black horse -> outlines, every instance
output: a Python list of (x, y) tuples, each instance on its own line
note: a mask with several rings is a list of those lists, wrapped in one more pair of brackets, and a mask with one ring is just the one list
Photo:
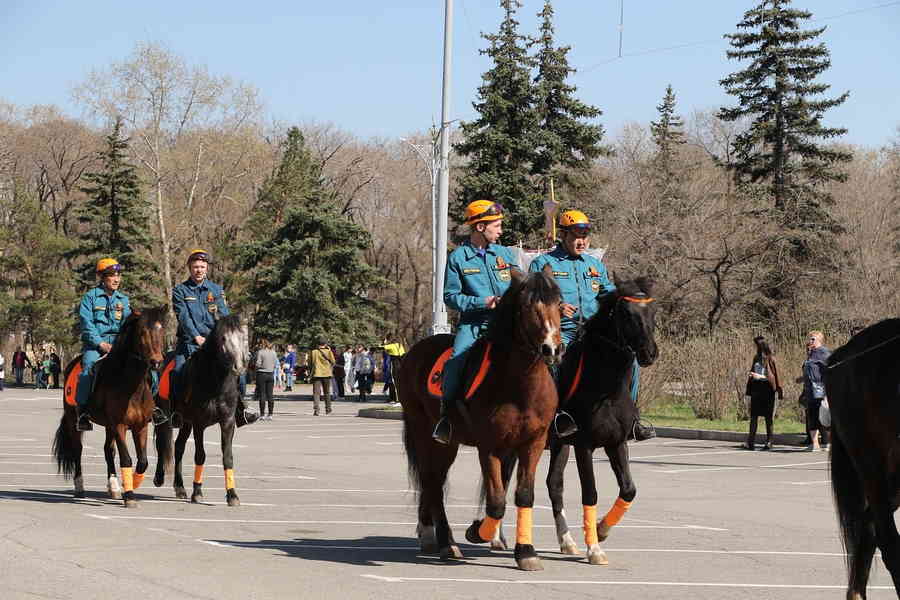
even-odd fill
[[(574, 446), (577, 466), (582, 489), (587, 558), (591, 564), (607, 564), (607, 559), (599, 544), (606, 539), (612, 527), (621, 519), (637, 492), (630, 473), (627, 442), (638, 412), (629, 395), (634, 358), (642, 366), (652, 365), (658, 354), (654, 337), (655, 323), (655, 307), (652, 295), (652, 282), (645, 278), (625, 281), (615, 280), (617, 291), (603, 299), (597, 313), (585, 323), (581, 336), (564, 354), (557, 385), (561, 399), (579, 427), (576, 433), (562, 439), (553, 437), (550, 442), (551, 457), (547, 481), (560, 548), (566, 554), (577, 554), (577, 547), (569, 531), (564, 512), (563, 493), (564, 472), (569, 456), (569, 445)], [(618, 498), (610, 511), (598, 523), (596, 514), (597, 494), (592, 458), (594, 450), (602, 446), (608, 457), (619, 487)]]
[(859, 333), (832, 354), (826, 372), (826, 390), (832, 418), (831, 481), (843, 543), (846, 550), (849, 575), (847, 600), (865, 599), (867, 582), (876, 544), (892, 577), (896, 591), (900, 597), (900, 539), (893, 515), (900, 504), (900, 372), (897, 365), (900, 354), (900, 319), (889, 319), (876, 324)]
[[(177, 386), (172, 408), (181, 418), (182, 422), (175, 444), (174, 490), (177, 498), (187, 498), (182, 476), (182, 460), (187, 440), (193, 431), (195, 450), (195, 466), (191, 501), (195, 503), (203, 501), (202, 488), (203, 472), (206, 455), (204, 448), (204, 430), (211, 425), (220, 424), (221, 440), (227, 504), (234, 507), (240, 504), (235, 488), (232, 446), (236, 424), (236, 411), (240, 401), (239, 375), (245, 371), (248, 353), (248, 341), (247, 330), (237, 315), (232, 315), (219, 318), (205, 342), (186, 362), (181, 380)], [(158, 463), (154, 483), (157, 487), (163, 485), (165, 476), (163, 463)], [(156, 427), (171, 428), (171, 421)]]

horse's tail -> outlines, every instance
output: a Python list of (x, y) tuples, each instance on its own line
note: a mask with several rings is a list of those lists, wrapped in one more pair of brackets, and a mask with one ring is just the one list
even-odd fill
[[(157, 456), (157, 464), (163, 466), (163, 470), (157, 469), (157, 475), (163, 473), (167, 474), (172, 472), (174, 451), (173, 450), (173, 427), (170, 419), (160, 425), (154, 425), (154, 437)], [(161, 480), (157, 483), (158, 476), (154, 481), (157, 487), (161, 486), (165, 480)]]
[(59, 473), (63, 474), (64, 478), (68, 479), (75, 473), (78, 461), (76, 450), (75, 439), (72, 438), (73, 434), (80, 437), (81, 433), (66, 426), (66, 417), (65, 412), (63, 413), (52, 444), (52, 451), (56, 459)]
[(417, 495), (421, 492), (423, 485), (421, 474), (421, 466), (419, 462), (420, 458), (417, 453), (415, 442), (413, 438), (413, 426), (409, 421), (408, 411), (403, 411), (403, 441), (408, 463), (408, 477), (409, 483), (414, 489)]
[(870, 526), (865, 516), (865, 499), (860, 479), (853, 465), (849, 454), (842, 440), (832, 432), (830, 460), (831, 468), (831, 482), (833, 495), (837, 511), (838, 521), (848, 569), (851, 569), (852, 556), (857, 551), (858, 541), (862, 539), (866, 528)]

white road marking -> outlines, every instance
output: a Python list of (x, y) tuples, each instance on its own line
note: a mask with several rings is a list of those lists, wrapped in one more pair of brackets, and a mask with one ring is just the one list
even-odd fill
[(716, 467), (703, 467), (679, 469), (667, 470), (655, 470), (656, 472), (670, 474), (694, 472), (706, 472), (732, 470), (748, 470), (768, 468), (788, 468), (792, 467), (825, 464), (829, 461), (818, 461), (816, 462), (797, 463), (787, 464), (768, 465), (748, 466)]
[[(497, 584), (556, 585), (598, 585), (610, 586), (615, 585), (628, 586), (673, 587), (693, 587), (773, 589), (846, 590), (846, 584), (836, 585), (745, 583), (715, 582), (690, 582), (591, 580), (551, 580), (529, 579), (518, 580), (502, 579), (483, 579), (420, 577), (393, 577), (370, 574), (364, 574), (360, 576), (388, 583), (422, 582), (449, 583)], [(894, 590), (892, 586), (873, 586), (869, 585), (868, 590)]]
[(815, 485), (830, 484), (832, 480), (829, 479), (825, 480), (812, 481), (802, 482), (785, 482), (791, 485)]
[(376, 434), (350, 435), (336, 435), (314, 436), (305, 436), (309, 439), (343, 439), (350, 438), (354, 439), (361, 438), (386, 437), (396, 437), (399, 435), (399, 431), (394, 433)]

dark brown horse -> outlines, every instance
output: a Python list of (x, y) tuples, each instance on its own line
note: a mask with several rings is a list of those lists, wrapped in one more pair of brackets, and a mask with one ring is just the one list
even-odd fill
[[(233, 451), (233, 440), (236, 427), (236, 411), (240, 395), (238, 377), (244, 372), (249, 352), (247, 328), (236, 314), (219, 318), (203, 345), (187, 361), (173, 403), (174, 411), (181, 416), (182, 422), (175, 444), (175, 461), (174, 490), (177, 498), (187, 499), (182, 473), (182, 460), (187, 440), (194, 433), (194, 475), (191, 502), (198, 503), (203, 500), (202, 485), (205, 460), (204, 431), (208, 426), (218, 424), (220, 428), (226, 495), (228, 506), (237, 506), (241, 503), (235, 489)], [(165, 462), (159, 460), (153, 484), (160, 487), (165, 481)], [(168, 421), (156, 427), (158, 438), (160, 430), (171, 430), (172, 424)], [(171, 432), (163, 437), (171, 440)]]
[[(592, 564), (607, 564), (608, 560), (599, 545), (628, 509), (636, 494), (636, 488), (630, 472), (627, 442), (638, 412), (629, 395), (635, 357), (641, 366), (648, 366), (655, 361), (658, 352), (654, 337), (655, 321), (655, 307), (652, 295), (652, 285), (647, 279), (640, 278), (634, 281), (615, 280), (617, 291), (603, 299), (597, 313), (586, 322), (581, 336), (565, 353), (560, 370), (559, 393), (580, 429), (566, 438), (550, 440), (551, 458), (547, 481), (560, 547), (565, 554), (577, 554), (577, 547), (569, 531), (564, 512), (563, 495), (564, 471), (568, 462), (569, 446), (574, 446), (577, 467), (582, 490), (583, 519), (588, 561)], [(610, 511), (598, 522), (597, 517), (597, 492), (593, 463), (593, 451), (600, 446), (604, 449), (616, 478), (619, 489), (618, 497)]]
[[(155, 405), (152, 387), (151, 371), (158, 369), (162, 361), (163, 338), (168, 308), (163, 307), (133, 312), (124, 322), (113, 347), (106, 357), (97, 363), (92, 403), (103, 408), (90, 416), (92, 421), (105, 427), (104, 452), (107, 464), (108, 490), (113, 499), (123, 498), (126, 507), (137, 507), (134, 492), (140, 485), (148, 466), (147, 449), (148, 426)], [(74, 477), (75, 498), (84, 498), (81, 458), (83, 446), (82, 433), (76, 430), (76, 413), (74, 405), (66, 402), (64, 390), (63, 413), (52, 445), (59, 471), (67, 478)], [(126, 435), (130, 431), (134, 442), (138, 462), (134, 467), (127, 446)], [(116, 448), (119, 452), (123, 493), (121, 492), (115, 469)], [(64, 381), (69, 382), (69, 373), (81, 361), (79, 356), (66, 367)], [(157, 439), (157, 449), (171, 447), (171, 440)], [(171, 453), (161, 455), (164, 462), (171, 463)]]
[[(407, 353), (397, 376), (398, 393), (404, 410), (404, 439), (410, 477), (419, 495), (418, 532), (423, 552), (439, 551), (443, 558), (463, 558), (449, 528), (444, 501), (444, 486), (449, 468), (455, 460), (460, 443), (477, 447), (486, 489), (486, 518), (473, 523), (466, 534), (467, 540), (477, 543), (492, 540), (506, 511), (506, 478), (500, 470), (506, 457), (515, 456), (519, 463), (515, 501), (518, 511), (515, 556), (518, 566), (526, 570), (542, 569), (532, 542), (532, 515), (535, 470), (546, 442), (548, 429), (558, 403), (556, 390), (545, 361), (556, 359), (560, 346), (559, 290), (552, 278), (543, 272), (524, 276), (514, 271), (513, 281), (497, 307), (487, 334), (470, 349), (469, 367), (486, 368), (483, 379), (466, 404), (458, 402), (450, 410), (454, 437), (449, 445), (438, 444), (431, 437), (440, 410), (438, 400), (427, 392), (427, 381), (430, 370), (440, 355), (452, 345), (452, 335), (438, 335), (421, 340)], [(488, 362), (482, 359), (489, 347)]]
[(860, 600), (866, 597), (866, 587), (876, 545), (892, 577), (895, 589), (900, 597), (900, 539), (893, 515), (900, 504), (900, 370), (897, 365), (900, 354), (900, 319), (889, 319), (876, 324), (859, 333), (832, 354), (825, 374), (826, 390), (832, 418), (831, 481), (843, 543), (846, 549), (849, 579), (846, 597), (850, 600)]

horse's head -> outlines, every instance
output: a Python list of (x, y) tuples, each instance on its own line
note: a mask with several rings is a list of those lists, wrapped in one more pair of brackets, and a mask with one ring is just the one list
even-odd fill
[(216, 346), (215, 350), (223, 363), (229, 366), (234, 373), (240, 375), (247, 369), (247, 358), (249, 354), (248, 331), (246, 326), (237, 315), (230, 315), (225, 317), (218, 317), (215, 327), (211, 335), (212, 343)]
[(635, 354), (639, 364), (644, 367), (651, 365), (658, 357), (658, 349), (655, 340), (655, 319), (656, 305), (652, 295), (653, 281), (643, 276), (633, 280), (621, 280), (614, 274), (614, 280), (617, 290), (613, 298), (609, 316), (615, 328), (617, 342), (632, 350)]
[(552, 271), (547, 267), (542, 271), (525, 275), (516, 270), (512, 271), (513, 283), (501, 299), (492, 323), (492, 339), (507, 343), (511, 340), (515, 345), (542, 356), (550, 363), (558, 360), (562, 348), (559, 307), (560, 291), (552, 275)]
[(134, 354), (146, 360), (153, 369), (159, 369), (164, 359), (163, 355), (165, 328), (168, 312), (168, 305), (162, 306), (141, 311), (137, 310), (133, 312), (130, 319), (135, 319), (131, 325), (134, 329), (133, 336), (133, 345), (131, 349)]

